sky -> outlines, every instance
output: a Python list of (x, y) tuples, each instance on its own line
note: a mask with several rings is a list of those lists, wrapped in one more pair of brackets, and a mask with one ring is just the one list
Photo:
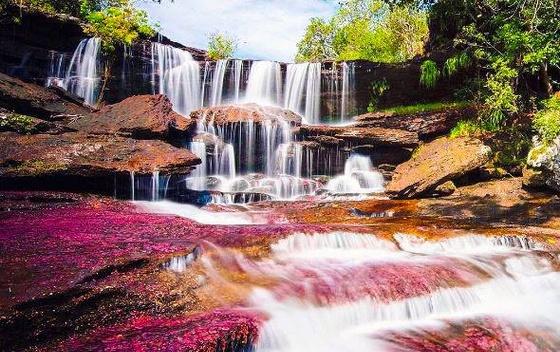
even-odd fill
[(196, 48), (207, 49), (208, 35), (215, 32), (227, 33), (237, 38), (239, 42), (235, 57), (240, 58), (262, 59), (289, 62), (293, 62), (297, 49), (297, 43), (304, 33), (310, 18), (315, 17), (329, 17), (335, 12), (337, 5), (337, 0), (174, 0), (174, 2), (164, 0), (161, 4), (145, 1), (137, 3), (139, 7), (147, 11), (152, 21), (159, 23), (162, 33), (174, 41)]

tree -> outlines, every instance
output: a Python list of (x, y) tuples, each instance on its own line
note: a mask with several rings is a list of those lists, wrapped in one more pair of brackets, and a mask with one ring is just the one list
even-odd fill
[(237, 49), (237, 41), (235, 38), (223, 33), (213, 33), (209, 35), (208, 50), (208, 55), (211, 60), (215, 60), (226, 59), (231, 58)]
[(296, 62), (313, 61), (321, 61), (333, 59), (336, 56), (333, 48), (333, 41), (334, 27), (332, 21), (328, 22), (320, 18), (312, 18), (303, 37), (297, 45), (298, 49), (296, 57)]
[(335, 60), (356, 60), (361, 59), (382, 62), (401, 62), (423, 53), (424, 44), (428, 35), (427, 16), (425, 11), (402, 5), (391, 5), (380, 0), (347, 0), (342, 2), (336, 14), (329, 20), (314, 18), (308, 25), (306, 33), (298, 44), (298, 53), (295, 61), (313, 61), (330, 59)]

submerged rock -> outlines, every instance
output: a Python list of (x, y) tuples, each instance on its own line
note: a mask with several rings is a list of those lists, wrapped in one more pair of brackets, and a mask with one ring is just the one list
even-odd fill
[(443, 137), (422, 146), (413, 154), (412, 159), (398, 166), (395, 170), (393, 177), (386, 190), (389, 195), (396, 198), (415, 198), (426, 194), (448, 181), (456, 178), (481, 167), (490, 160), (491, 149), (479, 140), (465, 137), (457, 138)]
[(194, 128), (196, 124), (194, 120), (188, 119), (180, 115), (172, 110), (172, 104), (166, 96), (160, 95), (141, 95), (130, 97), (117, 104), (106, 106), (97, 112), (74, 120), (67, 125), (70, 127), (82, 131), (95, 134), (116, 134), (137, 139), (169, 139), (171, 133), (175, 130), (184, 133)]

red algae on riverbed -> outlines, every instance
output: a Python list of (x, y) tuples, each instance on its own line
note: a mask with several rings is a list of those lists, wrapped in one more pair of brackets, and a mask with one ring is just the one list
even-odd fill
[(121, 324), (109, 327), (100, 328), (86, 335), (72, 338), (58, 346), (55, 350), (62, 351), (101, 351), (133, 351), (137, 352), (160, 351), (183, 351), (198, 352), (221, 351), (241, 351), (248, 350), (258, 334), (258, 329), (261, 319), (257, 314), (246, 311), (234, 310), (216, 310), (211, 312), (184, 317), (161, 317), (143, 316), (135, 317)]
[(27, 210), (18, 210), (0, 213), (0, 264), (3, 274), (0, 280), (0, 309), (50, 293), (66, 290), (85, 278), (108, 266), (121, 265), (138, 259), (161, 260), (173, 253), (186, 253), (196, 245), (206, 241), (225, 247), (250, 246), (268, 247), (268, 243), (278, 237), (297, 231), (324, 231), (324, 227), (319, 226), (273, 225), (219, 226), (201, 225), (182, 217), (143, 213), (132, 204), (94, 198), (66, 205)]

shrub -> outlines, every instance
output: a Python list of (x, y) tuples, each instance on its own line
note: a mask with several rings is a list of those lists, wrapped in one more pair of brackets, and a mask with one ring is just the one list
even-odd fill
[(440, 76), (440, 71), (437, 66), (435, 62), (431, 60), (426, 60), (422, 63), (421, 67), (420, 84), (427, 88), (434, 88)]

